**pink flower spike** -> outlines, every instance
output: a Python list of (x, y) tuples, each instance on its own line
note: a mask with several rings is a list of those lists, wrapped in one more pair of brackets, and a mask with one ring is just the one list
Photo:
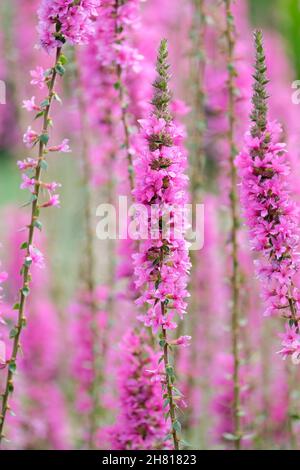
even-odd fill
[(40, 107), (35, 104), (35, 98), (34, 96), (29, 100), (23, 100), (23, 108), (30, 112), (33, 111), (40, 111), (41, 109)]
[(46, 202), (40, 206), (41, 208), (52, 207), (60, 207), (59, 195), (57, 194), (52, 196), (51, 197), (47, 202)]
[(7, 364), (6, 363), (6, 346), (4, 342), (5, 341), (0, 340), (0, 369), (4, 369), (5, 368)]
[(44, 257), (42, 253), (36, 248), (31, 245), (29, 247), (30, 258), (32, 261), (32, 263), (36, 264), (39, 268), (43, 268), (45, 266), (44, 261)]
[(35, 70), (31, 70), (30, 73), (32, 79), (30, 83), (33, 85), (37, 85), (40, 89), (43, 89), (45, 85), (45, 76), (43, 67), (37, 66)]
[(32, 129), (30, 125), (23, 137), (23, 141), (28, 148), (30, 148), (34, 146), (38, 139), (38, 134), (34, 131)]
[(29, 177), (25, 174), (23, 174), (22, 177), (23, 181), (20, 186), (20, 189), (27, 189), (32, 193), (34, 193), (35, 185), (36, 182), (34, 178), (31, 178)]
[(64, 139), (61, 144), (57, 146), (53, 146), (48, 149), (51, 152), (59, 152), (70, 153), (71, 151), (70, 147), (69, 146), (69, 139)]

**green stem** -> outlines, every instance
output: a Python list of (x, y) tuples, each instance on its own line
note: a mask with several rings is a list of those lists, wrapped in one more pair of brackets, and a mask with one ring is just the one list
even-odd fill
[[(169, 356), (169, 351), (168, 340), (166, 330), (162, 327), (162, 334), (164, 342), (163, 354), (164, 360), (164, 365), (166, 380), (166, 389), (168, 397), (170, 416), (171, 424), (172, 428), (171, 432), (173, 440), (174, 449), (179, 451), (179, 439), (176, 431), (174, 426), (176, 421), (176, 417), (175, 406), (173, 396), (173, 392), (171, 380), (169, 375), (167, 372), (169, 365), (170, 367)], [(162, 315), (165, 315), (165, 308), (163, 303), (161, 304)]]
[[(31, 279), (30, 266), (24, 264), (22, 278), (22, 286), (19, 292), (18, 315), (17, 323), (15, 327), (16, 333), (13, 339), (13, 345), (10, 359), (7, 361), (8, 369), (5, 387), (2, 396), (2, 403), (0, 421), (0, 445), (4, 436), (3, 431), (7, 412), (10, 408), (9, 403), (9, 396), (13, 391), (14, 386), (13, 381), (14, 371), (18, 354), (20, 347), (20, 339), (23, 328), (26, 324), (26, 320), (24, 312)], [(40, 139), (39, 143), (38, 160), (34, 178), (36, 182), (34, 191), (35, 199), (32, 203), (31, 220), (29, 226), (29, 230), (27, 242), (25, 258), (30, 256), (30, 247), (33, 243), (35, 228), (35, 223), (38, 217), (37, 215), (39, 207), (38, 201), (40, 190), (40, 181), (42, 170), (42, 163), (45, 159), (45, 144)], [(45, 109), (44, 114), (42, 134), (48, 134), (49, 122), (49, 114), (54, 94), (54, 89), (55, 81), (57, 76), (56, 67), (59, 61), (61, 54), (61, 48), (57, 48), (55, 64), (52, 70), (52, 74), (49, 85), (48, 104)]]
[(85, 228), (85, 239), (86, 243), (85, 252), (85, 267), (83, 273), (85, 287), (88, 294), (88, 308), (91, 313), (91, 318), (90, 327), (92, 338), (92, 371), (94, 379), (91, 384), (89, 391), (92, 402), (92, 406), (88, 416), (89, 425), (88, 442), (88, 448), (91, 450), (96, 449), (95, 437), (98, 429), (99, 403), (99, 390), (101, 382), (101, 375), (100, 373), (101, 367), (97, 358), (100, 356), (99, 351), (99, 335), (97, 318), (98, 308), (97, 302), (95, 298), (96, 285), (95, 276), (95, 256), (93, 238), (94, 240), (94, 233), (92, 220), (92, 204), (93, 200), (90, 182), (91, 181), (92, 171), (89, 159), (89, 150), (88, 127), (86, 118), (87, 112), (82, 92), (82, 87), (80, 77), (79, 68), (77, 65), (78, 96), (78, 100), (81, 122), (82, 157), (83, 175), (83, 182), (85, 194), (84, 208)]
[(235, 114), (235, 83), (236, 71), (234, 65), (235, 33), (234, 20), (231, 10), (231, 0), (225, 0), (226, 18), (226, 27), (225, 34), (227, 46), (228, 61), (227, 65), (228, 71), (228, 116), (229, 126), (228, 133), (230, 174), (230, 182), (231, 186), (230, 193), (230, 209), (232, 225), (231, 230), (232, 256), (232, 274), (231, 281), (232, 303), (231, 320), (232, 342), (232, 351), (234, 363), (233, 378), (234, 393), (233, 404), (233, 415), (235, 442), (234, 440), (236, 450), (240, 450), (242, 433), (241, 429), (240, 408), (240, 395), (239, 372), (240, 363), (239, 354), (239, 283), (240, 277), (238, 259), (238, 254), (239, 250), (238, 243), (238, 231), (239, 225), (237, 195), (237, 173), (234, 161), (237, 152), (234, 139), (234, 133), (236, 121)]
[[(124, 135), (124, 147), (126, 152), (126, 156), (128, 163), (128, 175), (129, 179), (130, 189), (132, 192), (134, 189), (134, 181), (133, 162), (130, 143), (130, 127), (128, 122), (128, 118), (126, 98), (126, 91), (125, 87), (123, 83), (123, 71), (121, 65), (117, 63), (116, 68), (117, 80), (117, 84), (119, 92), (119, 99), (121, 111), (121, 119)], [(117, 42), (118, 43), (122, 42), (118, 38), (119, 34), (121, 34), (123, 30), (122, 26), (118, 27), (118, 12), (119, 8), (124, 2), (121, 0), (115, 0), (115, 11), (116, 23), (115, 30)]]

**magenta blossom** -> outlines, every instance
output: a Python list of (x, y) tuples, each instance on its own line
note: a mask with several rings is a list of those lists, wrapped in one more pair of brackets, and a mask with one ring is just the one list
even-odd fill
[(60, 204), (59, 195), (57, 194), (53, 195), (52, 195), (48, 201), (44, 203), (40, 206), (41, 208), (52, 207), (60, 207)]
[(44, 257), (40, 250), (39, 250), (31, 245), (29, 247), (30, 260), (40, 268), (44, 268), (45, 264), (44, 263)]
[(26, 147), (30, 148), (34, 146), (37, 142), (39, 137), (37, 133), (33, 130), (32, 130), (31, 126), (29, 126), (23, 137), (23, 142), (25, 143)]
[(33, 85), (37, 85), (40, 89), (43, 89), (45, 86), (45, 72), (43, 68), (39, 66), (37, 66), (36, 69), (30, 71), (30, 72), (32, 79), (30, 83)]
[(64, 139), (60, 145), (49, 147), (48, 151), (49, 150), (51, 152), (59, 152), (70, 153), (71, 151), (70, 147), (69, 146), (69, 139)]
[(37, 162), (36, 160), (31, 158), (28, 158), (22, 161), (18, 161), (17, 163), (18, 169), (22, 171), (30, 169), (36, 168), (37, 164)]
[(41, 5), (38, 11), (39, 21), (38, 30), (42, 47), (49, 53), (54, 49), (63, 45), (66, 41), (71, 44), (86, 44), (91, 36), (94, 32), (93, 17), (97, 16), (97, 9), (100, 4), (100, 0), (82, 0), (74, 2), (73, 0), (42, 0)]
[(35, 97), (34, 96), (29, 100), (23, 100), (23, 108), (30, 112), (33, 111), (40, 111), (41, 109), (40, 107), (36, 105), (35, 101)]
[(31, 192), (34, 193), (35, 188), (35, 184), (36, 182), (34, 178), (31, 178), (26, 175), (27, 174), (22, 174), (22, 179), (23, 181), (20, 186), (20, 189), (27, 189)]

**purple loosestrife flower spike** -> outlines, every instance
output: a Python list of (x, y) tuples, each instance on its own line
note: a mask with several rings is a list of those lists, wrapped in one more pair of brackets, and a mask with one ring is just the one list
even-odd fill
[(253, 110), (250, 117), (253, 123), (245, 138), (247, 145), (237, 158), (236, 162), (241, 179), (241, 198), (253, 248), (257, 252), (262, 254), (263, 258), (256, 261), (257, 272), (262, 284), (263, 295), (266, 302), (266, 315), (279, 315), (289, 321), (282, 343), (283, 348), (279, 353), (285, 358), (290, 355), (294, 363), (298, 363), (300, 354), (299, 315), (299, 292), (294, 283), (296, 274), (299, 268), (299, 261), (297, 250), (299, 236), (298, 225), (298, 218), (299, 212), (290, 196), (288, 175), (290, 170), (285, 144), (278, 141), (281, 130), (279, 123), (268, 121), (267, 110), (267, 95), (266, 86), (268, 82), (266, 75), (266, 68), (261, 31), (256, 31), (255, 38), (256, 58), (253, 91)]
[[(143, 135), (147, 143), (147, 147), (141, 156), (135, 161), (136, 179), (136, 186), (133, 194), (137, 203), (144, 205), (148, 212), (150, 220), (153, 207), (158, 211), (159, 229), (159, 237), (155, 239), (150, 238), (140, 242), (140, 251), (135, 257), (136, 287), (143, 293), (136, 303), (142, 305), (147, 304), (147, 313), (141, 318), (146, 326), (151, 326), (154, 332), (160, 331), (160, 342), (164, 372), (162, 381), (164, 396), (167, 401), (167, 415), (170, 419), (172, 426), (171, 432), (175, 449), (179, 449), (180, 424), (177, 417), (178, 404), (173, 393), (173, 389), (175, 378), (174, 368), (170, 361), (170, 345), (167, 332), (171, 329), (176, 329), (177, 325), (173, 320), (176, 313), (182, 318), (186, 312), (187, 282), (187, 276), (190, 266), (187, 244), (184, 238), (184, 223), (183, 221), (181, 237), (176, 237), (172, 230), (166, 236), (163, 229), (164, 217), (173, 212), (175, 207), (183, 210), (187, 199), (187, 187), (188, 179), (184, 172), (186, 161), (186, 157), (180, 145), (182, 134), (180, 127), (174, 123), (169, 111), (171, 96), (168, 83), (169, 79), (169, 66), (167, 62), (168, 54), (167, 41), (163, 40), (160, 45), (157, 62), (157, 77), (153, 84), (155, 91), (152, 101), (153, 109), (152, 113), (148, 119), (140, 120)], [(170, 227), (176, 222), (174, 213), (169, 220)]]

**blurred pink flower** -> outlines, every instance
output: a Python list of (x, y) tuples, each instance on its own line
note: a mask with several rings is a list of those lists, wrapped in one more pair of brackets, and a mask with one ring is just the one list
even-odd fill
[(69, 146), (69, 139), (64, 139), (60, 145), (56, 146), (49, 147), (49, 149), (48, 150), (52, 152), (57, 152), (61, 151), (62, 152), (67, 153), (71, 152), (71, 150)]
[(37, 142), (38, 138), (38, 134), (33, 130), (32, 130), (31, 126), (29, 126), (23, 137), (23, 141), (28, 148), (30, 148)]
[(41, 109), (40, 107), (35, 104), (35, 98), (34, 96), (29, 100), (23, 100), (23, 105), (22, 107), (26, 109), (26, 110), (30, 112), (33, 111), (40, 111)]
[(39, 66), (38, 65), (35, 69), (30, 71), (30, 72), (32, 79), (30, 83), (33, 85), (37, 85), (40, 89), (43, 89), (45, 86), (45, 72), (43, 68)]

